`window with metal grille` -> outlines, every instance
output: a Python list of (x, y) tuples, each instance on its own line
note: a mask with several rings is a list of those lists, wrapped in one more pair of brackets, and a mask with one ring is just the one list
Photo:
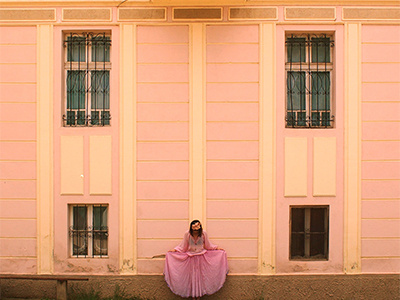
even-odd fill
[(333, 127), (334, 116), (332, 111), (333, 101), (332, 96), (333, 50), (334, 44), (333, 37), (326, 34), (290, 34), (286, 36), (286, 127), (299, 128), (326, 128)]
[(70, 214), (70, 226), (69, 233), (71, 245), (71, 250), (72, 256), (79, 257), (100, 257), (108, 255), (108, 205), (71, 205), (69, 210)]
[(290, 260), (328, 260), (329, 229), (329, 210), (328, 206), (305, 206), (301, 207), (297, 206), (290, 206)]
[(110, 125), (111, 116), (110, 113), (110, 76), (111, 64), (110, 60), (111, 40), (110, 36), (105, 33), (69, 33), (65, 35), (64, 45), (65, 47), (65, 61), (64, 65), (66, 80), (65, 112), (63, 116), (64, 126), (101, 126)]

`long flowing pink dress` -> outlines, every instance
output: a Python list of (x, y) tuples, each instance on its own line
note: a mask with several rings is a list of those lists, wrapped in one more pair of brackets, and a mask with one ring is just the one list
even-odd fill
[(217, 246), (210, 243), (206, 233), (203, 230), (203, 235), (196, 240), (192, 237), (188, 230), (185, 234), (183, 240), (180, 245), (175, 248), (176, 252), (167, 252), (164, 271), (165, 279), (172, 292), (182, 297), (200, 297), (204, 295), (210, 295), (218, 291), (224, 284), (228, 270), (227, 256), (225, 250), (217, 250)]

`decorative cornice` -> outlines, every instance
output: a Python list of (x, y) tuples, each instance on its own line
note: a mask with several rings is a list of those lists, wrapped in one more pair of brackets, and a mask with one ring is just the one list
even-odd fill
[(359, 6), (363, 7), (368, 6), (388, 7), (387, 6), (397, 7), (399, 3), (398, 0), (320, 0), (306, 0), (302, 1), (284, 0), (264, 1), (266, 0), (179, 0), (97, 0), (87, 1), (73, 0), (47, 0), (0, 0), (0, 6), (4, 8), (25, 7), (49, 7), (53, 6), (62, 7), (129, 7), (152, 6), (171, 6), (180, 7), (219, 6), (275, 6), (279, 5), (292, 6), (319, 6), (323, 5), (327, 6)]

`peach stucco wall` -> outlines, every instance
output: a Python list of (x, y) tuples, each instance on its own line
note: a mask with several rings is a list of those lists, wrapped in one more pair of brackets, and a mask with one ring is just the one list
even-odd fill
[(207, 159), (206, 168), (206, 188), (207, 228), (208, 232), (215, 242), (228, 251), (230, 271), (234, 273), (257, 273), (258, 239), (258, 180), (259, 176), (257, 151), (251, 150), (258, 147), (259, 133), (258, 85), (259, 81), (259, 27), (255, 25), (217, 26), (209, 25), (206, 30), (206, 152)]
[(36, 273), (36, 139), (36, 27), (0, 27), (0, 181), (0, 272), (11, 272)]
[[(70, 19), (61, 6), (53, 10), (55, 18), (47, 17), (45, 25), (29, 20), (11, 27), (13, 20), (0, 31), (0, 273), (17, 273), (162, 274), (164, 262), (162, 255), (179, 243), (192, 217), (199, 216), (212, 241), (227, 251), (231, 274), (400, 272), (400, 230), (400, 125), (400, 30), (398, 25), (375, 25), (362, 23), (355, 15), (349, 29), (347, 18), (351, 18), (343, 7), (317, 8), (276, 7), (277, 16), (267, 16), (262, 22), (249, 13), (242, 16), (248, 20), (231, 19), (229, 7), (223, 7), (222, 20), (207, 23), (203, 20), (182, 21), (172, 20), (172, 8), (166, 9), (166, 21), (154, 20), (150, 23), (120, 18), (117, 7), (91, 10), (88, 14), (97, 20), (86, 20), (75, 10), (64, 10), (75, 18)], [(332, 88), (334, 127), (325, 129), (285, 128), (285, 36), (286, 32), (326, 32), (332, 34), (334, 41)], [(107, 31), (111, 36), (111, 127), (63, 127), (62, 115), (65, 103), (64, 32), (77, 31)], [(289, 213), (291, 205), (329, 205), (329, 259), (322, 261), (289, 261)], [(109, 254), (102, 258), (72, 258), (68, 233), (68, 208), (73, 204), (109, 204)], [(45, 121), (43, 103), (53, 103), (49, 131), (52, 156), (47, 159), (39, 154), (40, 145), (46, 144), (39, 134)], [(50, 202), (41, 200), (38, 182), (43, 178), (49, 180)], [(349, 137), (360, 131), (359, 149), (345, 139), (350, 126), (356, 126)], [(41, 87), (45, 87), (49, 78), (52, 86), (46, 101), (38, 101)], [(359, 105), (361, 121), (358, 126), (357, 111), (349, 117), (348, 103)], [(41, 60), (46, 44), (46, 36), (53, 39), (48, 50), (52, 57)], [(53, 74), (43, 75), (38, 67), (50, 65)], [(50, 222), (40, 222), (41, 216), (49, 214)], [(361, 195), (358, 199), (357, 187), (349, 186), (350, 182), (360, 186)], [(349, 232), (354, 233), (355, 242), (348, 243)], [(359, 172), (361, 176), (353, 181), (348, 176)], [(26, 16), (22, 10), (11, 16)], [(346, 54), (357, 59), (349, 63)], [(40, 237), (51, 244), (43, 246)], [(358, 79), (357, 58), (361, 67)], [(44, 260), (50, 267), (41, 269)], [(358, 87), (361, 91), (360, 99), (356, 98)]]
[[(344, 220), (343, 214), (344, 196), (343, 143), (344, 126), (343, 122), (344, 88), (343, 74), (344, 70), (344, 58), (343, 53), (344, 43), (343, 26), (318, 26), (318, 31), (332, 32), (334, 37), (335, 49), (333, 58), (335, 71), (333, 75), (334, 113), (335, 117), (333, 129), (297, 129), (285, 128), (285, 65), (285, 54), (284, 43), (286, 31), (316, 31), (315, 26), (277, 26), (277, 140), (276, 205), (276, 226), (277, 230), (276, 241), (276, 248), (277, 272), (282, 273), (311, 272), (338, 273), (343, 271), (343, 242)], [(291, 205), (329, 205), (329, 261), (289, 261), (289, 209)], [(330, 159), (335, 158), (337, 162), (325, 182), (328, 186), (333, 181), (337, 182), (333, 192), (321, 195), (316, 194), (316, 184), (322, 184), (314, 177), (319, 175), (315, 171), (324, 166), (316, 164), (325, 162), (315, 158), (321, 156)], [(326, 138), (331, 146), (327, 148), (325, 153), (315, 153), (319, 150), (317, 146), (320, 138)]]
[[(119, 269), (119, 172), (119, 84), (119, 64), (113, 62), (110, 74), (110, 99), (113, 99), (110, 106), (111, 118), (111, 126), (99, 127), (63, 127), (62, 115), (65, 91), (62, 86), (65, 79), (63, 65), (57, 62), (64, 61), (63, 32), (72, 29), (69, 27), (59, 27), (54, 30), (54, 73), (56, 77), (61, 79), (54, 82), (54, 108), (54, 244), (54, 273), (60, 273), (89, 272), (97, 274), (106, 273), (117, 273)], [(109, 205), (108, 220), (109, 233), (108, 244), (108, 257), (89, 259), (71, 257), (71, 247), (69, 241), (68, 230), (71, 225), (68, 208), (72, 204), (105, 204)], [(107, 26), (101, 28), (111, 34), (112, 41), (111, 62), (119, 61), (119, 28)], [(97, 151), (96, 146), (107, 157), (98, 157), (93, 160), (93, 151)], [(97, 170), (108, 173), (106, 177), (98, 177)], [(93, 31), (95, 27), (85, 27), (80, 28), (85, 31)], [(102, 191), (102, 185), (108, 187)]]
[(189, 26), (138, 26), (137, 31), (137, 162), (137, 241), (138, 273), (158, 273), (163, 271), (163, 260), (157, 259), (152, 259), (153, 256), (162, 254), (171, 249), (179, 243), (183, 233), (186, 229), (189, 220), (189, 67)]
[(397, 272), (400, 268), (400, 214), (400, 106), (400, 30), (398, 26), (374, 26), (363, 26), (362, 33), (362, 183), (362, 225), (361, 229), (362, 245), (362, 272)]

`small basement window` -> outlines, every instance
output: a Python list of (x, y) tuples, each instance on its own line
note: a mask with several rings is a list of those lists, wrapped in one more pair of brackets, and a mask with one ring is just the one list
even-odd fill
[(329, 236), (329, 206), (290, 206), (290, 260), (328, 260)]
[(102, 257), (108, 255), (108, 205), (70, 205), (69, 210), (70, 226), (69, 230), (71, 253), (73, 257)]

